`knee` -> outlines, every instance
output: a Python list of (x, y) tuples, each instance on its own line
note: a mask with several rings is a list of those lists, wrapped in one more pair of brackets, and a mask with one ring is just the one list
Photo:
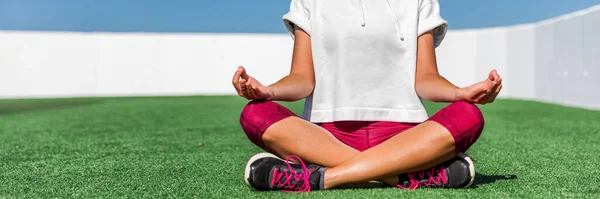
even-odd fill
[(262, 113), (267, 105), (267, 101), (263, 101), (253, 100), (248, 103), (243, 109), (240, 116), (239, 121), (243, 130), (251, 142), (262, 148), (264, 145), (261, 139), (262, 133), (259, 128), (260, 122), (264, 117)]
[(248, 134), (258, 130), (261, 124), (268, 116), (267, 112), (271, 109), (274, 102), (263, 100), (253, 100), (246, 104), (246, 105), (243, 109), (240, 115), (239, 121), (243, 130)]
[(268, 108), (268, 101), (260, 100), (252, 100), (244, 106), (240, 116), (240, 122), (243, 126), (244, 123), (248, 123), (252, 125), (256, 125), (260, 121), (263, 116), (264, 111)]
[(294, 112), (292, 112), (278, 104), (274, 102), (266, 100), (253, 100), (246, 105), (243, 109), (240, 116), (239, 121), (243, 130), (246, 134), (249, 139), (255, 144), (264, 149), (264, 144), (263, 140), (266, 138), (263, 135), (266, 129), (273, 124), (286, 117), (292, 116)]
[(453, 103), (448, 107), (453, 116), (460, 120), (460, 123), (470, 128), (480, 128), (479, 130), (483, 129), (483, 126), (485, 122), (483, 114), (479, 108), (479, 107), (471, 103), (463, 101)]
[(484, 119), (483, 115), (481, 111), (476, 105), (466, 102), (461, 101), (451, 104), (448, 111), (449, 115), (444, 117), (453, 120), (454, 128), (457, 128), (453, 134), (455, 138), (456, 143), (457, 151), (464, 152), (470, 148), (478, 139), (483, 132), (484, 124)]

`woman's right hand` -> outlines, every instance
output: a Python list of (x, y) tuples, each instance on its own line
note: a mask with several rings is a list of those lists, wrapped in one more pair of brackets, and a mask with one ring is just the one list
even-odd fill
[(250, 100), (255, 99), (264, 99), (268, 100), (272, 99), (274, 95), (272, 90), (268, 87), (263, 85), (254, 78), (248, 75), (244, 67), (239, 66), (237, 71), (235, 72), (232, 83), (236, 90), (239, 96), (243, 97)]

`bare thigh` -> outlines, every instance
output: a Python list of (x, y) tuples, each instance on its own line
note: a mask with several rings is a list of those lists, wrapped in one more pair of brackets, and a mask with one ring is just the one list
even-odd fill
[(317, 164), (326, 167), (334, 167), (350, 159), (359, 153), (359, 151), (345, 144), (337, 139), (329, 132), (323, 128), (300, 118), (292, 116), (279, 121), (267, 128), (262, 137), (266, 150), (279, 156), (285, 158), (291, 154), (299, 156), (305, 161)]
[(294, 113), (285, 107), (272, 101), (262, 100), (253, 100), (246, 105), (243, 110), (240, 117), (240, 121), (242, 128), (250, 140), (258, 146), (285, 159), (291, 154), (301, 157), (304, 161), (327, 167), (337, 166), (360, 152), (340, 141), (329, 132), (323, 128), (299, 117)]

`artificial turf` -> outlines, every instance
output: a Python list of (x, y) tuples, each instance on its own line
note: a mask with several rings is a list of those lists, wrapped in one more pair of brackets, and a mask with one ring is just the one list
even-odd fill
[[(486, 118), (486, 124), (482, 138), (467, 152), (476, 160), (476, 186), (468, 189), (425, 189), (406, 191), (394, 188), (348, 189), (295, 194), (276, 192), (259, 192), (249, 189), (243, 182), (243, 169), (248, 158), (261, 150), (247, 140), (238, 123), (239, 114), (246, 100), (230, 96), (200, 96), (194, 97), (103, 98), (22, 100), (0, 100), (0, 198), (176, 198), (422, 198), (554, 198), (575, 197), (600, 198), (600, 112), (537, 102), (514, 100), (500, 100), (490, 105), (480, 106)], [(302, 107), (302, 103), (283, 103), (298, 114)], [(433, 113), (444, 105), (426, 103), (429, 112)]]

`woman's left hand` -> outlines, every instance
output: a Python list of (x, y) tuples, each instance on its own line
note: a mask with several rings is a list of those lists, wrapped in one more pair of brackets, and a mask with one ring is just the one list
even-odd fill
[(489, 75), (487, 79), (481, 82), (472, 85), (467, 87), (458, 89), (456, 96), (457, 101), (466, 101), (471, 103), (482, 104), (493, 103), (502, 88), (502, 80), (498, 74), (496, 70), (492, 70)]

